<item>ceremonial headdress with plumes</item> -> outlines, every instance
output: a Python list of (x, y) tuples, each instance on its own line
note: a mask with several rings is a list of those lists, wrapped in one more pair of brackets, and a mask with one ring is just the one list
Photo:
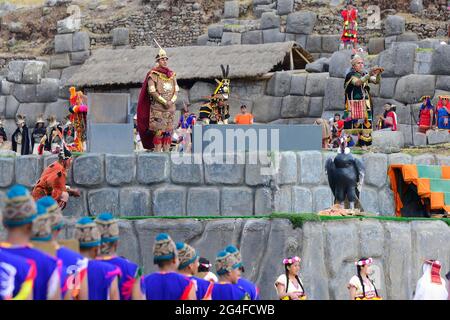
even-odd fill
[(161, 47), (156, 57), (156, 61), (157, 61), (163, 58), (168, 58), (166, 51), (163, 49)]
[(81, 248), (89, 248), (99, 246), (101, 242), (101, 236), (95, 222), (89, 217), (84, 217), (76, 222), (74, 237), (78, 240)]
[(45, 196), (45, 197), (39, 199), (36, 203), (46, 208), (47, 211), (51, 218), (51, 226), (52, 230), (60, 230), (63, 226), (64, 225), (62, 212), (58, 204), (53, 198), (49, 196)]
[(116, 219), (114, 219), (113, 215), (110, 213), (105, 212), (98, 215), (95, 221), (100, 232), (101, 236), (101, 242), (104, 243), (110, 243), (119, 240), (119, 227)]
[(27, 224), (32, 223), (36, 217), (37, 211), (36, 204), (28, 189), (21, 185), (15, 185), (9, 189), (6, 195), (5, 206), (3, 213), (3, 223), (5, 226), (12, 227), (19, 226)]
[(233, 270), (238, 268), (242, 265), (238, 260), (235, 255), (230, 253), (230, 252), (223, 250), (218, 253), (216, 257), (215, 265), (216, 271), (218, 275), (223, 275)]
[(38, 115), (38, 116), (36, 120), (36, 124), (39, 123), (45, 123), (44, 118), (43, 119), (44, 115), (42, 114)]
[(176, 248), (178, 253), (179, 261), (180, 263), (178, 269), (181, 270), (187, 267), (194, 262), (199, 257), (194, 248), (187, 244), (182, 242), (177, 242), (176, 244)]
[(51, 227), (51, 216), (48, 212), (48, 208), (41, 203), (37, 203), (37, 215), (36, 219), (32, 222), (32, 235), (31, 240), (36, 241), (50, 241), (52, 236)]
[(16, 124), (18, 124), (25, 123), (26, 119), (26, 116), (21, 114), (18, 114), (16, 117)]
[(169, 235), (165, 233), (162, 233), (157, 235), (155, 239), (155, 243), (153, 248), (154, 262), (156, 264), (163, 261), (169, 261), (176, 257), (177, 255), (176, 245)]

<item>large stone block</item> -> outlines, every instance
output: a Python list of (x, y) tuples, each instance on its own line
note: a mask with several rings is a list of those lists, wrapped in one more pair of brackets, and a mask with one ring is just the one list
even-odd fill
[(119, 209), (120, 215), (131, 216), (151, 216), (151, 198), (149, 190), (141, 188), (124, 188), (120, 190), (119, 197), (120, 211)]
[(6, 158), (0, 158), (0, 187), (7, 188), (5, 187), (10, 187), (14, 181), (14, 171), (15, 165), (14, 158), (8, 158), (4, 157)]
[(305, 92), (307, 80), (307, 74), (299, 74), (297, 75), (292, 75), (291, 78), (290, 91), (290, 95), (305, 95)]
[(286, 34), (282, 32), (280, 32), (279, 28), (272, 28), (274, 29), (269, 29), (263, 30), (263, 42), (266, 43), (284, 42), (285, 40)]
[(431, 154), (421, 154), (423, 155), (414, 156), (412, 162), (413, 164), (430, 165), (435, 165), (435, 159), (433, 155)]
[(66, 115), (67, 115), (67, 112), (68, 108), (67, 107), (69, 103), (67, 100), (58, 99), (56, 102), (48, 103), (45, 106), (44, 118), (48, 118), (51, 115), (55, 115), (61, 122)]
[(297, 153), (298, 159), (297, 164), (298, 162), (299, 182), (301, 184), (311, 184), (316, 185), (320, 183), (321, 179), (321, 175), (323, 170), (322, 163), (322, 154), (318, 151), (303, 151)]
[(364, 186), (361, 191), (360, 197), (360, 201), (364, 212), (367, 212), (375, 214), (379, 213), (378, 200), (378, 194), (376, 189), (366, 186)]
[(255, 202), (254, 207), (255, 215), (268, 215), (272, 214), (273, 210), (272, 203), (272, 192), (270, 188), (258, 188), (255, 192)]
[(62, 20), (57, 21), (57, 33), (60, 34), (71, 34), (76, 31), (80, 30), (81, 19), (73, 17), (74, 16), (70, 16)]
[[(108, 188), (101, 189), (90, 190), (88, 193), (88, 206), (90, 215), (97, 215), (103, 212), (109, 212), (115, 215), (120, 215), (119, 209), (119, 193), (118, 189)], [(74, 177), (78, 178), (77, 176)]]
[(27, 187), (31, 187), (35, 185), (39, 178), (42, 171), (42, 163), (41, 158), (35, 155), (24, 155), (26, 156), (17, 157), (16, 162), (15, 169), (16, 183), (21, 184)]
[(60, 97), (68, 99), (70, 95), (69, 88), (67, 85), (68, 80), (79, 70), (81, 66), (75, 65), (77, 66), (71, 66), (63, 69), (61, 76), (61, 86), (63, 90), (64, 88), (64, 96), (61, 96), (61, 93), (60, 96)]
[(214, 163), (213, 158), (205, 158), (205, 162), (204, 166), (205, 170), (205, 182), (208, 184), (220, 184), (233, 185), (242, 184), (244, 180), (244, 164), (238, 164)]
[(261, 96), (263, 97), (257, 98), (254, 102), (254, 107), (252, 111), (254, 118), (254, 122), (259, 122), (266, 123), (280, 118), (281, 111), (282, 97)]
[(71, 34), (57, 34), (55, 37), (55, 53), (62, 53), (69, 52), (73, 51), (73, 35)]
[(21, 103), (18, 108), (17, 113), (19, 114), (26, 115), (26, 121), (27, 125), (29, 128), (33, 128), (35, 124), (38, 115), (44, 113), (44, 109), (45, 105), (44, 103)]
[(383, 38), (370, 38), (369, 40), (368, 49), (368, 53), (372, 55), (381, 53), (381, 52), (385, 50), (385, 39)]
[(137, 237), (134, 226), (133, 227), (134, 222), (126, 220), (119, 220), (118, 223), (119, 227), (120, 241), (118, 242), (118, 246), (117, 253), (119, 256), (123, 256), (141, 266), (142, 266), (142, 260), (139, 253), (139, 245)]
[(187, 216), (220, 216), (220, 193), (219, 189), (215, 188), (205, 187), (194, 187), (189, 189), (187, 199)]
[(106, 154), (105, 157), (105, 172), (106, 182), (111, 185), (116, 186), (127, 184), (131, 183), (134, 179), (135, 174), (136, 170), (136, 160), (135, 155), (120, 155)]
[(324, 90), (326, 81), (328, 78), (328, 73), (315, 73), (313, 74), (309, 74), (308, 77), (305, 91), (305, 95), (310, 96), (324, 96)]
[(450, 166), (450, 156), (440, 155), (436, 155), (436, 165), (445, 166)]
[(383, 78), (380, 83), (380, 96), (381, 98), (385, 98), (392, 99), (395, 95), (395, 91), (396, 85), (398, 78)]
[(334, 52), (339, 50), (339, 46), (341, 42), (340, 37), (339, 35), (322, 35), (322, 48), (321, 52), (328, 53), (334, 53)]
[(294, 0), (277, 0), (277, 14), (280, 15), (284, 15), (288, 14), (292, 12), (294, 8)]
[(380, 215), (385, 216), (395, 216), (395, 212), (394, 195), (392, 191), (389, 186), (386, 186), (386, 187), (379, 191), (378, 197), (379, 201), (379, 211)]
[(213, 24), (209, 26), (208, 27), (208, 34), (209, 38), (216, 38), (220, 39), (222, 38), (224, 26), (221, 24)]
[(65, 68), (70, 66), (70, 58), (69, 53), (63, 53), (59, 54), (56, 54), (50, 57), (50, 68), (52, 69), (56, 69)]
[[(436, 89), (448, 91), (450, 91), (450, 76), (438, 76), (437, 78), (436, 85)], [(2, 88), (3, 91), (3, 86)], [(2, 84), (3, 85), (3, 81)]]
[(9, 80), (3, 79), (0, 81), (0, 85), (1, 91), (0, 89), (1, 94), (6, 96), (7, 95), (11, 94), (13, 85), (13, 83), (8, 81)]
[(127, 28), (116, 28), (112, 30), (113, 46), (127, 46), (129, 43), (129, 29)]
[(226, 1), (224, 5), (224, 17), (225, 19), (230, 18), (238, 18), (239, 16), (239, 1)]
[(297, 180), (297, 157), (295, 152), (291, 151), (287, 151), (281, 153), (279, 168), (276, 181), (279, 185), (288, 184), (296, 184)]
[(328, 72), (329, 66), (329, 58), (321, 58), (319, 59), (314, 61), (314, 62), (306, 64), (305, 70), (309, 73), (319, 73)]
[(87, 154), (76, 158), (73, 164), (74, 177), (74, 181), (76, 184), (88, 186), (93, 186), (101, 184), (104, 180), (104, 164), (103, 155), (97, 154)]
[(241, 44), (241, 33), (229, 32), (224, 32), (222, 37), (221, 44), (224, 45), (236, 45)]
[(159, 188), (154, 191), (152, 200), (153, 206), (153, 214), (156, 216), (182, 216), (186, 215), (186, 190), (182, 187), (169, 186)]
[(287, 96), (283, 98), (281, 110), (281, 116), (284, 118), (293, 118), (306, 117), (308, 114), (308, 110), (309, 102), (310, 98), (305, 96)]
[(331, 207), (334, 201), (333, 200), (333, 196), (331, 190), (328, 186), (320, 186), (313, 189), (313, 212), (318, 212), (322, 210), (327, 209)]
[(188, 163), (182, 163), (180, 154), (172, 154), (171, 157), (172, 162), (171, 173), (171, 179), (173, 183), (180, 184), (201, 184), (203, 181), (203, 168), (201, 164), (195, 164), (193, 157), (189, 158), (193, 160)]
[(261, 30), (252, 30), (254, 31), (249, 31), (242, 33), (241, 39), (241, 43), (244, 44), (262, 44), (263, 42), (263, 34)]
[(63, 214), (64, 216), (75, 217), (87, 216), (89, 214), (87, 208), (87, 201), (86, 199), (87, 195), (87, 191), (83, 190), (80, 190), (80, 197), (70, 197), (65, 209), (63, 210)]
[(311, 97), (310, 100), (308, 116), (311, 118), (319, 118), (322, 116), (323, 110), (323, 97)]
[[(90, 48), (90, 41), (89, 34), (86, 32), (76, 32), (73, 34), (72, 45), (72, 51), (88, 51)], [(114, 35), (113, 38), (113, 45), (115, 45), (114, 42)], [(113, 36), (114, 34), (114, 30), (116, 30), (115, 28), (113, 31)]]
[(77, 52), (74, 52), (70, 53), (70, 60), (72, 65), (78, 65), (82, 64), (88, 59), (90, 55), (89, 51), (81, 51)]
[(6, 96), (0, 96), (0, 118), (4, 118), (5, 117), (6, 105)]
[(404, 137), (402, 132), (398, 131), (374, 131), (372, 134), (373, 142), (372, 146), (380, 149), (381, 150), (386, 152), (399, 149), (404, 147)]
[(7, 80), (11, 82), (18, 83), (22, 82), (22, 77), (24, 68), (27, 61), (17, 60), (13, 60), (8, 63), (7, 74)]
[(21, 103), (35, 102), (36, 98), (36, 85), (32, 84), (15, 84), (13, 88), (13, 94), (16, 99)]
[(249, 154), (248, 158), (245, 165), (245, 181), (247, 185), (252, 186), (262, 185), (265, 186), (269, 186), (271, 180), (275, 179), (275, 176), (263, 173), (271, 164), (271, 159), (267, 156), (263, 154), (253, 153), (251, 155), (258, 157), (256, 162), (250, 158), (250, 154)]
[(197, 45), (199, 46), (203, 46), (207, 45), (209, 38), (208, 34), (204, 34), (200, 35), (197, 39)]
[(344, 95), (345, 97), (344, 83), (344, 79), (340, 78), (333, 78), (329, 77), (331, 78), (326, 79), (325, 83), (324, 94), (324, 110), (345, 110), (345, 102)]
[(41, 102), (56, 102), (58, 99), (59, 89), (59, 85), (60, 81), (57, 79), (44, 78), (40, 83), (36, 85), (36, 101)]
[(378, 220), (374, 219), (366, 219), (359, 224), (359, 242), (361, 246), (360, 249), (360, 255), (363, 257), (381, 257), (384, 251), (384, 232), (382, 224)]
[(432, 57), (431, 69), (431, 73), (435, 75), (450, 75), (450, 45), (441, 45), (435, 50), (434, 51)]
[(265, 30), (266, 29), (270, 29), (279, 28), (280, 26), (280, 20), (281, 22), (280, 16), (275, 14), (276, 13), (268, 12), (264, 12), (261, 17), (261, 29)]
[(416, 146), (423, 146), (427, 144), (427, 139), (425, 134), (420, 132), (416, 132), (414, 135), (413, 140), (413, 145)]
[(273, 207), (275, 212), (280, 213), (287, 213), (292, 212), (292, 186), (283, 186), (279, 188), (278, 188), (274, 191), (273, 192)]
[(15, 118), (16, 114), (20, 104), (14, 96), (11, 95), (6, 97), (6, 101), (5, 116), (7, 118)]
[(167, 181), (169, 172), (169, 158), (167, 154), (150, 153), (148, 154), (139, 154), (137, 158), (137, 181), (142, 184), (149, 184)]
[(437, 144), (441, 144), (445, 143), (450, 142), (450, 135), (448, 131), (444, 130), (428, 130), (426, 133), (427, 139), (427, 143), (430, 145)]
[(287, 27), (286, 31), (290, 33), (305, 34), (312, 34), (317, 18), (316, 13), (309, 11), (298, 11), (289, 14), (287, 18)]
[(410, 74), (414, 72), (414, 67), (417, 45), (413, 43), (396, 43), (393, 47), (388, 50), (383, 51), (378, 58), (378, 64), (384, 67), (385, 71), (383, 72), (383, 76), (386, 77), (404, 76)]
[(405, 32), (399, 35), (398, 34), (396, 41), (399, 42), (415, 42), (419, 41), (419, 38), (417, 34), (413, 32)]
[(373, 153), (363, 154), (363, 160), (366, 170), (364, 179), (364, 183), (376, 187), (382, 187), (386, 184), (387, 170), (387, 155), (383, 154)]
[(192, 103), (203, 101), (208, 101), (207, 97), (211, 95), (215, 88), (212, 84), (204, 82), (198, 81), (192, 87), (189, 91), (189, 101)]
[(394, 164), (411, 164), (412, 160), (412, 156), (408, 154), (400, 153), (389, 154), (389, 165)]
[(394, 15), (396, 16), (390, 15), (386, 18), (386, 19), (384, 23), (384, 34), (387, 36), (399, 35), (405, 32), (405, 23), (406, 25), (405, 18), (404, 18), (400, 16)]
[(435, 76), (431, 75), (415, 75), (411, 74), (403, 77), (398, 80), (395, 92), (395, 99), (401, 102), (408, 103), (416, 103), (421, 96), (428, 95), (433, 96), (435, 88)]
[(23, 72), (22, 81), (22, 82), (28, 84), (36, 84), (40, 83), (42, 78), (44, 77), (47, 66), (48, 65), (44, 62), (40, 61), (30, 61), (25, 64)]
[(331, 77), (340, 78), (344, 78), (351, 67), (351, 58), (352, 52), (349, 50), (344, 50), (342, 51), (334, 52), (330, 59), (329, 66), (329, 76)]
[(285, 72), (276, 72), (271, 78), (268, 83), (267, 86), (267, 94), (274, 96), (281, 97), (286, 96), (288, 95), (290, 91), (291, 81), (291, 76), (289, 73)]
[(244, 187), (231, 188), (229, 187), (225, 187), (222, 189), (221, 200), (221, 215), (226, 216), (234, 216), (245, 215), (249, 216), (253, 215), (253, 193), (252, 189)]
[(309, 35), (307, 39), (306, 46), (306, 50), (308, 50), (310, 52), (315, 52), (313, 53), (321, 52), (322, 50), (322, 36), (318, 35)]
[(312, 194), (311, 189), (303, 187), (298, 186), (294, 186), (292, 189), (292, 211), (296, 213), (309, 213), (313, 212), (312, 201)]

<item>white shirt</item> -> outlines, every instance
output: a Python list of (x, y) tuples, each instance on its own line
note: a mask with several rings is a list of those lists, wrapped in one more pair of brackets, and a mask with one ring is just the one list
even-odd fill
[[(289, 284), (288, 288), (287, 293), (296, 293), (299, 295), (303, 295), (304, 293), (301, 285), (296, 281), (292, 282), (290, 278), (289, 280)], [(277, 284), (282, 284), (285, 288), (286, 290), (287, 282), (286, 276), (285, 274), (281, 274), (274, 283), (275, 289), (277, 289)], [(299, 277), (300, 281), (301, 283), (301, 279)]]

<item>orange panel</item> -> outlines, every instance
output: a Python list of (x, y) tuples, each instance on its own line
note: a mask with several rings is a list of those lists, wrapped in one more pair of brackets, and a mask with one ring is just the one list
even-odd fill
[(442, 166), (442, 179), (450, 179), (450, 166)]
[(438, 192), (432, 192), (430, 196), (430, 205), (432, 210), (438, 210), (444, 207), (445, 206), (444, 199), (444, 193)]
[(415, 181), (417, 181), (417, 191), (418, 195), (422, 197), (431, 195), (430, 194), (430, 180), (427, 178), (419, 178)]

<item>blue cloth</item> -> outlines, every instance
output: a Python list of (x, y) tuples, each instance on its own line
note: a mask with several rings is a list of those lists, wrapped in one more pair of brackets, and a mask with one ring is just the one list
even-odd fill
[[(0, 249), (0, 279), (3, 281), (0, 281), (0, 300), (3, 300), (7, 298), (12, 298), (16, 296), (19, 292), (22, 286), (26, 280), (29, 274), (31, 269), (31, 265), (26, 259), (16, 255), (12, 254)], [(15, 283), (12, 288), (8, 288), (6, 285), (10, 283), (10, 281)]]
[(134, 281), (139, 281), (135, 279), (138, 275), (139, 268), (137, 264), (128, 260), (125, 258), (118, 256), (113, 257), (106, 257), (101, 259), (106, 262), (114, 265), (120, 268), (122, 275), (119, 280), (120, 300), (131, 300), (132, 296), (131, 291), (133, 284), (134, 286)]
[(249, 296), (247, 292), (240, 286), (236, 284), (227, 284), (215, 283), (215, 284), (212, 291), (212, 300), (249, 300)]
[(120, 275), (120, 269), (114, 265), (101, 261), (93, 260), (89, 260), (88, 267), (88, 282), (89, 300), (107, 300), (109, 297), (109, 291), (112, 283), (116, 276)]
[(196, 294), (197, 300), (201, 300), (205, 298), (205, 297), (208, 292), (209, 287), (212, 285), (214, 285), (215, 284), (211, 282), (194, 276), (190, 278), (195, 281), (197, 285), (197, 289)]
[(255, 284), (248, 280), (244, 278), (239, 278), (237, 285), (243, 288), (249, 295), (251, 300), (259, 300), (258, 290)]
[(147, 275), (144, 279), (145, 293), (147, 300), (179, 300), (186, 299), (187, 295), (193, 284), (193, 282), (187, 277), (173, 272), (168, 273), (155, 273)]
[[(439, 109), (437, 114), (438, 122), (438, 128), (441, 129), (450, 129), (450, 116), (449, 114), (444, 107), (443, 107)], [(447, 124), (446, 126), (444, 122), (446, 118), (447, 120)]]

